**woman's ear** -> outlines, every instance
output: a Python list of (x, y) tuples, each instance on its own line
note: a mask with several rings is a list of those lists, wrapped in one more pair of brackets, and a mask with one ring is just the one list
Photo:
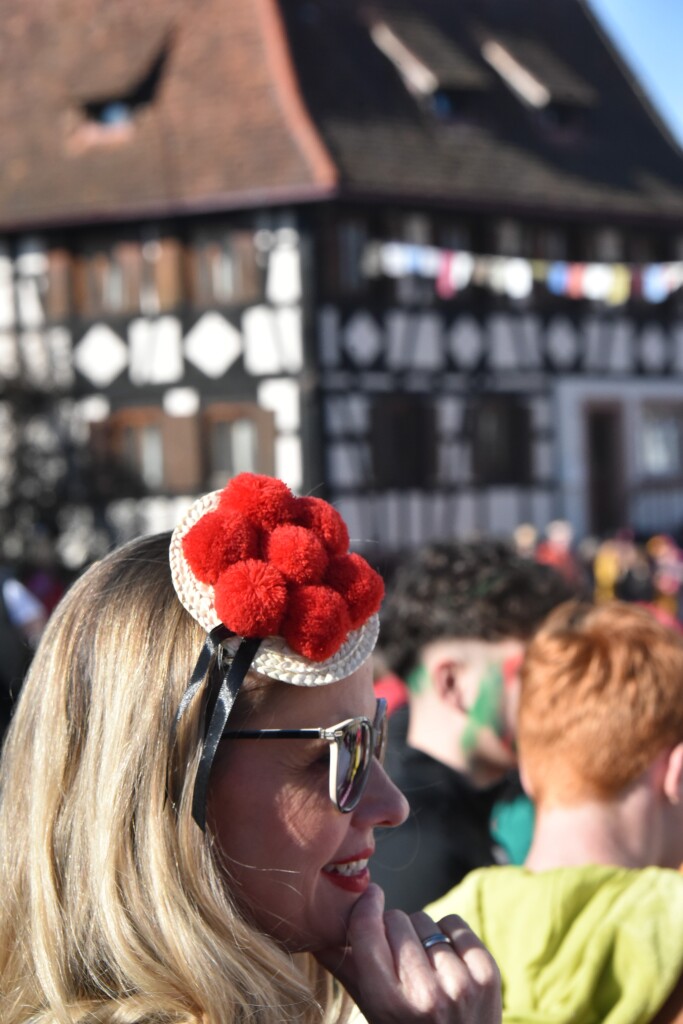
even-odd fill
[(665, 768), (662, 788), (665, 795), (671, 804), (677, 805), (683, 802), (683, 743), (678, 743), (670, 752), (667, 757)]

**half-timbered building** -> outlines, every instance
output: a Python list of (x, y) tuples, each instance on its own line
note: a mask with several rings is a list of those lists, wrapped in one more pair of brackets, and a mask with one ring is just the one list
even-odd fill
[(116, 539), (171, 525), (190, 498), (241, 470), (276, 473), (298, 490), (323, 495), (340, 506), (357, 545), (390, 550), (434, 537), (509, 532), (518, 523), (568, 518), (580, 536), (629, 526), (641, 532), (676, 531), (683, 525), (683, 161), (665, 126), (583, 0), (119, 0), (4, 0), (0, 45), (6, 88), (0, 108), (0, 414), (0, 489), (6, 553), (26, 557), (34, 534), (48, 519), (66, 563), (76, 566)]

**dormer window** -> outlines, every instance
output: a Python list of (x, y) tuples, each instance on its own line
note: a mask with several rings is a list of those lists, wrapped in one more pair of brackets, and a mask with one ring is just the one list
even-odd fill
[(69, 149), (76, 154), (92, 146), (125, 144), (135, 130), (135, 121), (141, 110), (155, 102), (161, 82), (169, 48), (165, 39), (160, 43), (157, 38), (154, 50), (148, 50), (143, 60), (133, 61), (130, 66), (104, 62), (101, 69), (94, 64), (84, 76), (84, 82), (79, 83), (80, 96), (78, 102), (79, 114), (75, 128), (69, 140)]
[(438, 80), (435, 75), (404, 43), (387, 23), (380, 21), (371, 26), (370, 32), (371, 38), (375, 44), (395, 66), (401, 75), (408, 90), (414, 94), (425, 96), (431, 95), (438, 87)]
[(557, 55), (533, 39), (505, 36), (499, 39), (489, 38), (481, 44), (481, 54), (515, 96), (536, 115), (538, 124), (556, 142), (571, 142), (580, 138), (587, 124), (589, 110), (596, 102), (596, 92), (575, 71), (561, 62)]
[(500, 76), (512, 91), (526, 104), (537, 109), (546, 107), (551, 99), (551, 94), (547, 87), (526, 68), (503, 46), (495, 40), (487, 40), (482, 46), (482, 56)]
[(400, 13), (394, 11), (384, 19), (375, 21), (370, 28), (371, 39), (394, 66), (400, 75), (407, 90), (428, 110), (441, 121), (470, 118), (479, 106), (477, 99), (490, 83), (490, 77), (482, 66), (474, 61), (449, 38), (439, 32), (437, 28), (406, 12)]
[(165, 46), (154, 60), (143, 78), (118, 95), (112, 95), (84, 102), (84, 110), (89, 120), (106, 127), (114, 128), (130, 123), (140, 108), (153, 102), (156, 96), (167, 55), (167, 50)]

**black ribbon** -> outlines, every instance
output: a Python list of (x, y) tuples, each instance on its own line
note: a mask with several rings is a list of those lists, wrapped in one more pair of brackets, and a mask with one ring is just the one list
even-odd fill
[[(206, 803), (208, 786), (212, 764), (229, 715), (244, 679), (252, 663), (261, 642), (261, 638), (243, 638), (233, 658), (229, 660), (222, 658), (221, 642), (235, 634), (220, 623), (209, 634), (200, 654), (175, 718), (175, 728), (208, 675), (205, 725), (203, 747), (195, 781), (192, 805), (192, 816), (199, 827), (204, 831), (206, 822)], [(209, 672), (216, 660), (219, 671)]]
[(174, 729), (177, 729), (178, 723), (189, 706), (198, 690), (201, 686), (214, 659), (223, 641), (234, 635), (225, 625), (219, 624), (209, 633), (203, 646), (184, 695), (178, 708), (175, 718)]

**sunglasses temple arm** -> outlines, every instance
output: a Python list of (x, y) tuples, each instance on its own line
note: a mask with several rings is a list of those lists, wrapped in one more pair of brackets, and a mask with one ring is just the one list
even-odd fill
[(339, 803), (337, 795), (337, 778), (339, 758), (339, 744), (335, 741), (330, 743), (329, 762), (329, 778), (328, 782), (329, 788), (329, 796), (333, 804), (340, 810)]

